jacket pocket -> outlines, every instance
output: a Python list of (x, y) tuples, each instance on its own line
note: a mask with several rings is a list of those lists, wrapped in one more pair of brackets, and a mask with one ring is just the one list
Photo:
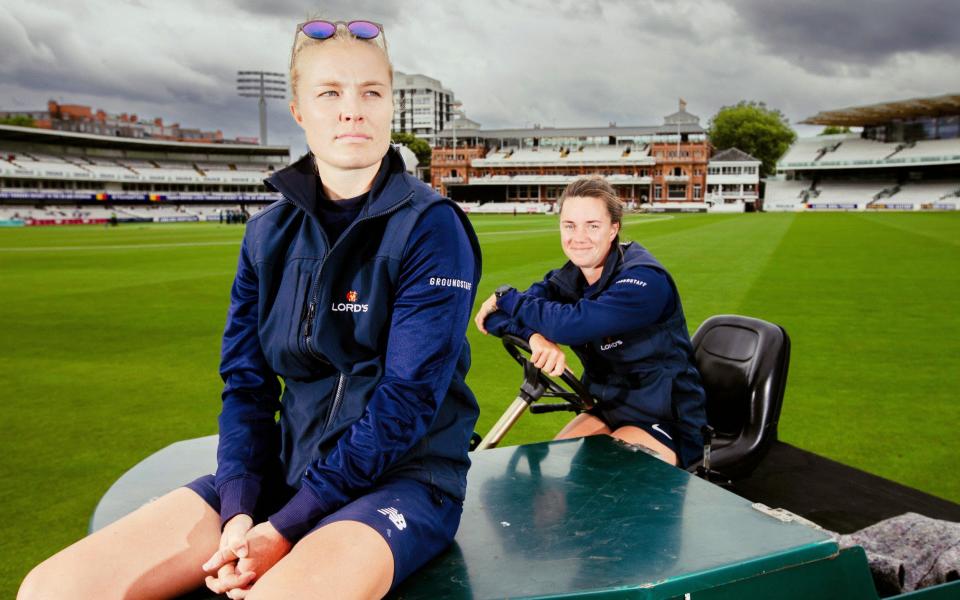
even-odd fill
[(379, 377), (340, 374), (338, 382), (326, 418), (323, 437), (325, 441), (335, 440), (347, 429), (361, 418), (369, 402), (378, 381)]
[(312, 270), (306, 270), (297, 276), (297, 286), (292, 298), (293, 304), (290, 308), (290, 322), (288, 346), (290, 350), (291, 366), (298, 376), (305, 377), (316, 371), (317, 361), (311, 354), (309, 346), (317, 333), (316, 316), (316, 306), (311, 311), (311, 305), (313, 290), (313, 278), (314, 274)]
[(653, 370), (635, 371), (626, 375), (616, 375), (611, 377), (611, 385), (616, 387), (618, 400), (627, 406), (631, 412), (639, 413), (656, 421), (672, 422), (676, 420), (676, 412), (673, 399), (673, 375), (666, 369), (651, 369)]

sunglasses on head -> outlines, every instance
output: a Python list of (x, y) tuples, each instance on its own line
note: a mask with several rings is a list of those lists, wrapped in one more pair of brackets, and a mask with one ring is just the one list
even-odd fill
[(349, 32), (356, 38), (368, 40), (378, 37), (383, 31), (382, 25), (371, 21), (361, 20), (355, 20), (347, 22), (341, 21), (311, 20), (298, 25), (298, 32), (302, 31), (307, 36), (314, 39), (323, 40), (329, 39), (335, 35), (339, 25), (344, 25)]

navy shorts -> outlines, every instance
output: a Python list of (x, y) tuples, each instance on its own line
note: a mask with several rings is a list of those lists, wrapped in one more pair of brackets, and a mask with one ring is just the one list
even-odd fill
[(655, 439), (670, 449), (679, 457), (677, 440), (677, 436), (673, 426), (667, 423), (638, 423), (633, 425), (643, 430), (649, 434)]
[[(340, 521), (359, 521), (378, 531), (390, 548), (394, 559), (394, 573), (391, 589), (446, 548), (451, 543), (458, 528), (462, 512), (462, 504), (434, 487), (422, 482), (407, 478), (397, 478), (377, 484), (366, 493), (323, 518), (309, 533), (329, 524)], [(264, 487), (253, 520), (259, 523), (281, 508), (296, 491), (284, 485)], [(185, 486), (199, 495), (219, 514), (220, 500), (215, 488), (213, 474), (196, 479)]]
[(666, 423), (624, 422), (613, 418), (598, 406), (586, 412), (600, 419), (612, 430), (628, 425), (637, 427), (643, 430), (667, 447), (681, 460), (681, 455), (679, 451), (679, 438), (676, 429), (672, 424)]

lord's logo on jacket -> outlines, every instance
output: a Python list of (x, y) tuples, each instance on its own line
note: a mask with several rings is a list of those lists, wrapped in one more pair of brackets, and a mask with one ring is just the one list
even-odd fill
[(369, 308), (369, 304), (363, 304), (356, 302), (359, 298), (358, 292), (355, 290), (351, 290), (346, 293), (346, 302), (338, 302), (334, 301), (331, 306), (331, 310), (334, 312), (367, 312)]
[(600, 347), (600, 351), (607, 351), (612, 349), (623, 345), (624, 341), (619, 339), (615, 339), (612, 337), (605, 337)]

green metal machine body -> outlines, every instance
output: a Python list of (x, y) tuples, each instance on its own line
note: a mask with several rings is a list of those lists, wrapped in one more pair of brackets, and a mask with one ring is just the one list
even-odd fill
[[(578, 598), (602, 599), (657, 598), (708, 600), (831, 598), (876, 600), (877, 596), (862, 548), (841, 550), (825, 532), (800, 522), (785, 522), (741, 497), (604, 435), (587, 438), (474, 451), (460, 528), (453, 546), (408, 579), (391, 596), (397, 599)], [(155, 498), (215, 468), (216, 435), (176, 443), (145, 459), (121, 477), (103, 497), (90, 521), (93, 532)], [(960, 599), (960, 580), (898, 597), (912, 600)], [(188, 597), (193, 600), (217, 597), (200, 590)]]
[[(444, 598), (649, 598), (736, 599), (753, 598), (877, 598), (862, 548), (841, 551), (829, 535), (809, 525), (782, 520), (756, 507), (749, 501), (605, 436), (509, 447), (474, 453), (463, 517), (454, 547), (417, 573), (397, 590), (394, 597), (405, 600)], [(939, 593), (951, 593), (960, 596), (960, 586)]]

